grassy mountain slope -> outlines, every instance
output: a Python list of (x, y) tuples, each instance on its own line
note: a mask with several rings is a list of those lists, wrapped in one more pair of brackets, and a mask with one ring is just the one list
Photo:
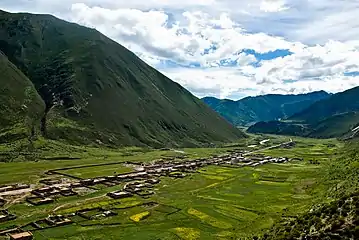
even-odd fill
[(330, 95), (323, 91), (306, 94), (292, 95), (279, 95), (273, 94), (254, 97), (248, 97), (238, 101), (226, 100), (221, 100), (211, 97), (207, 97), (202, 99), (204, 102), (234, 125), (239, 126), (244, 126), (252, 124), (256, 122), (263, 121), (278, 120), (276, 119), (286, 118), (308, 107), (315, 102), (326, 98)]
[(335, 115), (353, 111), (359, 111), (359, 87), (355, 87), (346, 91), (332, 95), (330, 98), (324, 99), (315, 103), (309, 107), (304, 110), (293, 115), (288, 119), (295, 120), (305, 121), (309, 123), (315, 123), (328, 118)]
[(31, 134), (32, 130), (34, 135), (36, 130), (35, 125), (39, 125), (39, 121), (44, 108), (44, 104), (30, 80), (15, 66), (10, 62), (4, 54), (0, 51), (0, 113), (0, 125), (1, 127), (0, 142), (6, 141), (12, 138), (22, 137), (27, 134)]
[[(248, 129), (248, 132), (257, 133), (265, 133), (291, 135), (322, 138), (341, 137), (350, 133), (353, 129), (359, 125), (359, 87), (358, 87), (339, 93), (335, 94), (328, 98), (316, 102), (304, 110), (295, 114), (284, 121), (258, 122), (260, 123), (255, 124)], [(298, 130), (298, 126), (302, 126), (299, 131)]]
[(96, 139), (106, 143), (130, 145), (146, 145), (157, 146), (190, 145), (215, 142), (229, 141), (245, 136), (242, 132), (234, 128), (186, 90), (149, 66), (128, 50), (95, 30), (83, 27), (76, 24), (66, 22), (49, 15), (13, 14), (0, 12), (0, 50), (29, 77), (46, 103), (46, 119), (44, 119), (47, 136), (54, 138), (64, 138), (82, 142), (90, 142)]
[(347, 113), (335, 115), (317, 123), (313, 129), (310, 134), (310, 137), (326, 137), (330, 138), (335, 137), (339, 137), (351, 132), (351, 130), (358, 126), (359, 124), (359, 112), (349, 112)]
[(263, 121), (255, 124), (251, 126), (247, 129), (247, 132), (252, 133), (258, 133), (273, 134), (284, 135), (303, 136), (307, 136), (310, 132), (309, 128), (310, 128), (307, 124), (299, 123), (295, 123), (283, 121), (269, 121), (265, 122)]
[(359, 209), (359, 192), (346, 195), (328, 204), (324, 204), (318, 207), (314, 208), (309, 212), (301, 215), (297, 218), (290, 221), (284, 221), (277, 225), (263, 237), (260, 239), (265, 240), (281, 240), (304, 239), (329, 239), (349, 240), (356, 239), (359, 234), (359, 219), (358, 215)]
[(359, 150), (359, 143), (358, 139), (354, 139), (345, 143), (346, 145), (338, 157), (332, 159), (326, 168), (327, 175), (326, 180), (332, 188), (328, 192), (328, 196), (333, 200), (328, 203), (322, 203), (314, 207), (308, 212), (291, 219), (283, 219), (279, 222), (269, 231), (259, 239), (266, 240), (305, 239), (356, 239), (359, 235)]
[(345, 135), (351, 135), (353, 129), (359, 125), (359, 112), (348, 112), (350, 113), (339, 114), (328, 118), (317, 123), (309, 124), (304, 122), (286, 121), (277, 121), (259, 122), (248, 128), (247, 132), (254, 133), (260, 133), (273, 134), (288, 135), (308, 137), (319, 138), (328, 138), (341, 137)]

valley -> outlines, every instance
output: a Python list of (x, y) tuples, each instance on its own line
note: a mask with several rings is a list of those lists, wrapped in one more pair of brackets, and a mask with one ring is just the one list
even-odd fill
[[(359, 88), (356, 80), (342, 72), (343, 81), (334, 88), (322, 88), (331, 85), (333, 80), (323, 72), (332, 72), (335, 78), (341, 79), (338, 71), (353, 71), (357, 65), (335, 67), (336, 71), (321, 70), (324, 75), (318, 78), (306, 78), (307, 75), (317, 76), (311, 71), (328, 64), (320, 58), (304, 63), (305, 55), (314, 57), (313, 47), (300, 44), (295, 49), (309, 52), (305, 54), (299, 52), (301, 64), (289, 64), (297, 54), (293, 49), (282, 49), (292, 54), (279, 59), (286, 66), (309, 66), (310, 74), (295, 74), (289, 68), (282, 72), (265, 59), (277, 51), (270, 51), (262, 44), (260, 54), (252, 49), (227, 49), (220, 54), (216, 53), (218, 46), (202, 35), (208, 30), (205, 23), (209, 21), (212, 29), (232, 37), (228, 29), (215, 21), (206, 18), (195, 23), (191, 31), (177, 24), (164, 10), (158, 17), (152, 10), (146, 13), (150, 24), (161, 23), (161, 28), (172, 29), (178, 39), (185, 42), (173, 45), (167, 53), (159, 40), (159, 47), (152, 46), (151, 40), (157, 43), (157, 37), (128, 32), (127, 41), (114, 41), (95, 28), (86, 27), (48, 14), (12, 13), (0, 10), (0, 240), (80, 239), (203, 240), (216, 239), (295, 240), (356, 239), (359, 236)], [(254, 36), (222, 14), (220, 20), (237, 26), (238, 36)], [(142, 54), (161, 52), (162, 58), (153, 58)], [(194, 38), (201, 36), (206, 43), (206, 50)], [(181, 15), (191, 23), (193, 20), (188, 11)], [(144, 40), (141, 49), (130, 41)], [(232, 52), (232, 58), (219, 59), (222, 54)], [(108, 13), (114, 20), (129, 21)], [(233, 39), (236, 45), (251, 42)], [(166, 40), (168, 36), (162, 30), (157, 32)], [(181, 58), (190, 53), (191, 62)], [(206, 55), (216, 53), (210, 62)], [(308, 82), (307, 89), (299, 81)], [(190, 32), (200, 25), (199, 32)], [(256, 68), (266, 68), (256, 74)], [(228, 37), (217, 35), (226, 42)], [(141, 21), (133, 28), (141, 28)], [(92, 20), (101, 20), (100, 14)], [(325, 80), (323, 85), (313, 83)], [(177, 50), (186, 49), (184, 55)], [(218, 99), (214, 95), (231, 99)], [(145, 32), (150, 31), (145, 22)], [(286, 41), (280, 36), (276, 41)], [(233, 67), (239, 68), (226, 74)], [(102, 9), (94, 4), (93, 9)], [(249, 88), (240, 85), (256, 86)], [(302, 71), (296, 67), (293, 71)]]
[[(5, 202), (2, 209), (7, 209), (9, 215), (17, 217), (0, 222), (0, 238), (6, 239), (5, 235), (21, 232), (31, 232), (35, 239), (112, 239), (221, 239), (248, 238), (266, 230), (282, 217), (289, 218), (307, 210), (314, 203), (324, 198), (327, 189), (323, 169), (341, 145), (337, 140), (315, 140), (300, 138), (287, 138), (271, 136), (252, 136), (244, 141), (216, 148), (200, 149), (161, 150), (127, 149), (118, 150), (102, 149), (101, 158), (95, 159), (78, 153), (78, 159), (58, 160), (42, 160), (35, 162), (10, 162), (1, 164), (0, 196)], [(22, 185), (22, 190), (1, 191), (6, 186), (16, 188), (16, 184)]]

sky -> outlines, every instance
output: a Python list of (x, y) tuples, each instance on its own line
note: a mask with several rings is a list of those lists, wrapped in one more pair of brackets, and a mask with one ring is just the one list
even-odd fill
[(288, 94), (296, 94), (322, 90), (333, 93), (339, 92), (359, 85), (359, 24), (357, 20), (359, 13), (359, 0), (184, 0), (12, 0), (0, 0), (0, 9), (13, 12), (27, 12), (52, 14), (60, 18), (96, 29), (134, 52), (143, 60), (186, 88), (198, 97), (210, 96), (236, 100), (244, 97), (271, 93)]

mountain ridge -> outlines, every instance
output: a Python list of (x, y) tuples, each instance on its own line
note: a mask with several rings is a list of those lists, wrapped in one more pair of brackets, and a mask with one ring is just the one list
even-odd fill
[(235, 126), (248, 126), (256, 122), (263, 121), (276, 120), (280, 118), (285, 118), (290, 116), (296, 112), (306, 108), (316, 101), (329, 97), (331, 95), (323, 91), (314, 92), (305, 94), (291, 94), (287, 95), (275, 94), (270, 94), (244, 98), (237, 101), (225, 99), (219, 99), (212, 97), (201, 98), (204, 102)]
[(145, 63), (129, 50), (95, 30), (61, 20), (50, 15), (40, 15), (24, 13), (14, 14), (0, 11), (0, 50), (30, 79), (45, 102), (45, 112), (42, 118), (42, 133), (52, 139), (70, 139), (75, 143), (82, 143), (101, 142), (106, 144), (125, 145), (176, 146), (192, 146), (211, 143), (232, 141), (246, 136), (242, 132), (234, 128), (198, 99), (185, 89)]
[(302, 111), (297, 113), (283, 121), (259, 122), (249, 128), (247, 132), (256, 133), (264, 133), (290, 135), (296, 135), (308, 137), (330, 138), (333, 137), (342, 137), (350, 134), (351, 130), (359, 125), (359, 87), (354, 87), (354, 88), (335, 94), (326, 99), (321, 100), (314, 103)]
[[(316, 122), (324, 119), (328, 117), (333, 115), (352, 111), (353, 110), (359, 110), (359, 98), (355, 98), (359, 92), (359, 87), (355, 87), (333, 95), (330, 98), (319, 101), (315, 103), (306, 109), (295, 114), (288, 119), (293, 120), (304, 120), (308, 122)], [(325, 108), (324, 105), (330, 105), (330, 108)]]

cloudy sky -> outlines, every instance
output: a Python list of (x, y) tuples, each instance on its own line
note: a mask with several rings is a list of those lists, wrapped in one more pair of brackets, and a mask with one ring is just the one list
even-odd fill
[(185, 87), (198, 97), (211, 96), (222, 98), (239, 99), (245, 96), (272, 93), (303, 93), (318, 90), (333, 92), (342, 91), (359, 85), (359, 23), (357, 19), (359, 12), (359, 0), (178, 0), (0, 0), (0, 8), (12, 12), (23, 11), (37, 13), (49, 13), (64, 19), (94, 28), (133, 51), (145, 61)]

